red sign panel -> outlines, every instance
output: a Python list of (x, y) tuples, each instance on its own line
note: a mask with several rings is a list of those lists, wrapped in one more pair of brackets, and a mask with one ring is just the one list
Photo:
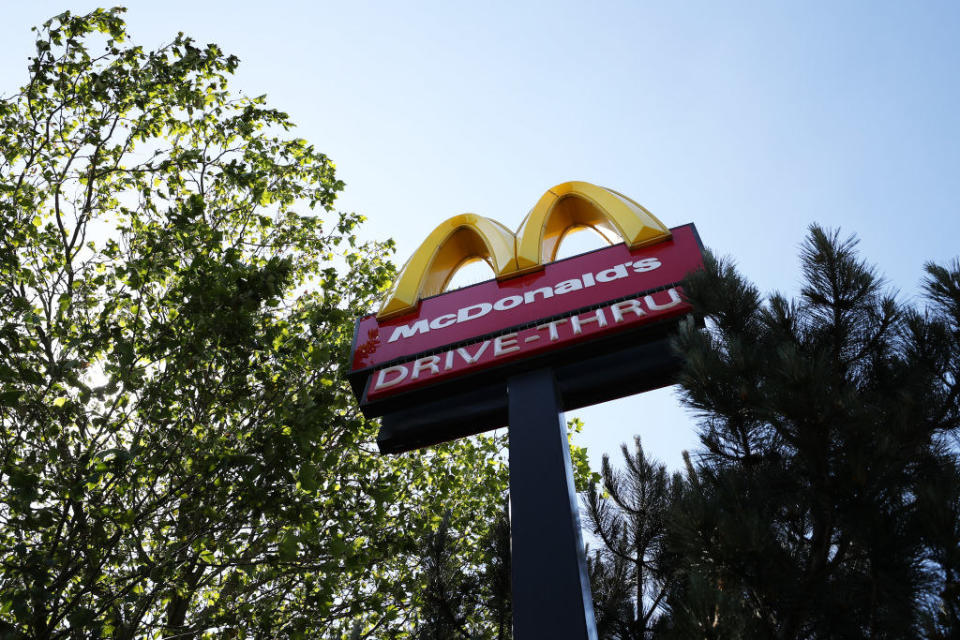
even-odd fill
[(683, 315), (691, 310), (690, 305), (682, 300), (679, 287), (672, 287), (666, 290), (617, 302), (594, 310), (549, 321), (539, 325), (507, 333), (406, 362), (377, 369), (371, 377), (366, 398), (371, 401), (451, 378), (460, 375), (536, 355), (561, 346), (565, 346), (632, 327)]
[(373, 369), (367, 385), (367, 399), (375, 400), (484, 368), (542, 353), (548, 350), (690, 312), (677, 285), (686, 274), (702, 266), (702, 252), (693, 224), (672, 229), (672, 239), (632, 251), (624, 243), (548, 264), (542, 270), (499, 282), (492, 280), (422, 300), (417, 312), (379, 322), (374, 314), (359, 320), (353, 353), (352, 372)]

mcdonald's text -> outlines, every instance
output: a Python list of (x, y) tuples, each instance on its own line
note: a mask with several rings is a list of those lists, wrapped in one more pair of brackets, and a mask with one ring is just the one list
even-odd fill
[(565, 280), (551, 287), (546, 286), (524, 292), (523, 295), (514, 294), (503, 297), (493, 302), (486, 301), (477, 303), (458, 309), (456, 313), (443, 314), (434, 318), (421, 318), (410, 324), (397, 326), (392, 332), (388, 342), (411, 337), (419, 333), (441, 330), (456, 324), (481, 318), (491, 312), (505, 312), (526, 304), (536, 304), (538, 300), (542, 300), (629, 277), (634, 274), (641, 274), (658, 268), (662, 265), (657, 258), (647, 258), (611, 266), (596, 273), (585, 273), (576, 278)]

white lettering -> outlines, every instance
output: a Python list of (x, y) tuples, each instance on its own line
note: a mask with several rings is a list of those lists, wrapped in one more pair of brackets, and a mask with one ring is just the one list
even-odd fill
[(557, 329), (557, 325), (566, 323), (567, 319), (562, 317), (561, 319), (555, 320), (536, 327), (537, 331), (545, 329), (549, 329), (549, 336), (551, 341), (556, 341), (559, 337)]
[(443, 314), (430, 321), (430, 329), (442, 329), (455, 323), (457, 318), (456, 314)]
[(583, 285), (579, 279), (572, 279), (561, 282), (554, 287), (554, 294), (561, 295), (570, 292), (582, 289)]
[(517, 333), (504, 334), (506, 335), (496, 337), (494, 340), (494, 356), (499, 356), (503, 354), (518, 351), (520, 348), (517, 342)]
[(661, 264), (660, 260), (656, 258), (647, 258), (635, 262), (633, 268), (635, 273), (641, 273), (653, 270), (659, 268)]
[(617, 265), (615, 267), (601, 271), (596, 274), (596, 280), (599, 282), (607, 282), (628, 277), (628, 274), (624, 265)]
[(457, 322), (461, 323), (484, 316), (491, 311), (492, 305), (487, 302), (482, 302), (471, 306), (459, 309), (457, 316)]
[(454, 351), (448, 351), (445, 355), (445, 361), (444, 370), (450, 370), (453, 366)]
[(439, 373), (440, 356), (434, 355), (418, 359), (414, 363), (411, 379), (418, 379), (420, 372), (425, 369), (429, 369), (431, 374), (435, 374)]
[(543, 294), (544, 299), (552, 297), (554, 293), (552, 288), (548, 287), (543, 287), (532, 291), (529, 291), (524, 294), (524, 299), (527, 304), (534, 302), (537, 294)]
[[(402, 338), (408, 338), (433, 330), (438, 330), (485, 316), (492, 311), (506, 311), (522, 305), (535, 303), (540, 299), (545, 299), (620, 279), (628, 277), (630, 267), (636, 274), (651, 271), (663, 266), (659, 258), (645, 258), (632, 262), (626, 262), (598, 272), (582, 274), (580, 278), (574, 278), (562, 281), (551, 287), (545, 286), (525, 293), (503, 297), (492, 303), (482, 302), (461, 308), (455, 313), (446, 313), (431, 319), (420, 319), (410, 324), (395, 327), (388, 341), (392, 343)], [(620, 302), (610, 307), (614, 322), (623, 322), (625, 313), (633, 313), (638, 316), (645, 314), (639, 300)], [(680, 294), (672, 288), (667, 291), (671, 301), (659, 305), (650, 294), (644, 298), (648, 310), (656, 311), (670, 308), (681, 303)], [(597, 321), (601, 327), (606, 325), (603, 321), (590, 319), (583, 320), (572, 319), (577, 335), (583, 323)], [(549, 323), (537, 328), (546, 328), (550, 330), (551, 341), (556, 339), (556, 323)]]
[(473, 364), (477, 362), (482, 355), (489, 344), (489, 340), (482, 342), (475, 354), (471, 356), (467, 350), (462, 347), (457, 349), (457, 353), (462, 357), (466, 364)]
[(614, 304), (610, 307), (615, 323), (623, 322), (623, 313), (627, 312), (631, 312), (639, 317), (647, 314), (643, 309), (639, 300), (633, 299), (619, 302)]
[(597, 322), (599, 328), (607, 325), (607, 323), (602, 309), (597, 309), (593, 316), (582, 319), (578, 316), (571, 316), (570, 319), (574, 335), (578, 335), (582, 333), (582, 325), (594, 322)]
[(404, 325), (396, 327), (388, 342), (393, 342), (400, 338), (406, 338), (411, 337), (419, 333), (425, 333), (429, 331), (428, 319), (421, 319), (409, 326)]
[(494, 310), (502, 311), (511, 309), (523, 303), (523, 298), (518, 295), (513, 295), (501, 299), (495, 302), (493, 306)]
[[(408, 372), (405, 365), (395, 365), (379, 370), (374, 390), (378, 390), (399, 384), (407, 377)], [(387, 377), (393, 374), (398, 374), (392, 379), (387, 381)]]
[(671, 298), (671, 302), (662, 305), (656, 303), (652, 295), (645, 296), (644, 300), (649, 309), (652, 311), (662, 310), (671, 308), (679, 304), (681, 304), (682, 300), (675, 288), (670, 288), (667, 292)]

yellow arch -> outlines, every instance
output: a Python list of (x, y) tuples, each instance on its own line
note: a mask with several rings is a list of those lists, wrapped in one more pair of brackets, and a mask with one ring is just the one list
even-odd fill
[(442, 293), (457, 270), (466, 263), (479, 259), (485, 260), (492, 268), (497, 278), (502, 279), (537, 269), (555, 259), (560, 242), (567, 233), (580, 227), (591, 227), (612, 244), (619, 238), (632, 249), (669, 239), (671, 234), (668, 228), (647, 210), (629, 198), (615, 191), (583, 182), (561, 183), (545, 193), (523, 221), (516, 235), (496, 220), (473, 214), (463, 214), (452, 217), (436, 227), (405, 264), (377, 314), (380, 320), (412, 311), (422, 298)]
[(561, 184), (547, 191), (523, 221), (517, 234), (516, 259), (519, 273), (534, 270), (555, 259), (561, 241), (566, 234), (580, 227), (592, 228), (612, 244), (619, 238), (632, 249), (666, 240), (672, 236), (669, 229), (651, 213), (629, 198), (615, 191), (583, 182), (574, 181)]
[(437, 226), (413, 254), (401, 270), (392, 289), (386, 297), (377, 316), (382, 319), (412, 310), (422, 298), (442, 293), (457, 270), (466, 263), (479, 259), (485, 260), (491, 266), (498, 279), (516, 272), (515, 237), (510, 230), (495, 220), (474, 214), (462, 214), (450, 218)]

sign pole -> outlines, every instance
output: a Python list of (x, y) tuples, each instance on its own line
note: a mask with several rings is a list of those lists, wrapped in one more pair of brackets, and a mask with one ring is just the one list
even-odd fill
[(590, 588), (582, 539), (565, 422), (562, 412), (554, 371), (548, 368), (512, 376), (508, 380), (511, 552), (514, 639), (596, 640), (597, 636)]

